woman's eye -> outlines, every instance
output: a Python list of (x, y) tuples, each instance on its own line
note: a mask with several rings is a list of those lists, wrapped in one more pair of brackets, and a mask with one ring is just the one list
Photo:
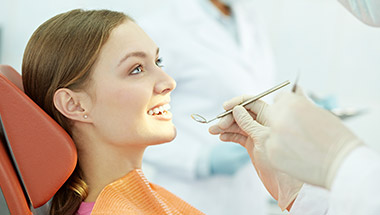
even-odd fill
[(156, 61), (156, 65), (161, 68), (164, 67), (163, 63), (162, 62), (162, 58), (158, 58)]
[(134, 69), (132, 71), (130, 74), (133, 75), (139, 74), (139, 73), (143, 72), (143, 67), (140, 65), (138, 66)]

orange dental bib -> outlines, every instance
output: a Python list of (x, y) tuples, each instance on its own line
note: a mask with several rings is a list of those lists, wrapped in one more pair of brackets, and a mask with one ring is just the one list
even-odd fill
[(145, 177), (141, 169), (135, 169), (127, 174), (127, 175), (108, 185), (104, 188), (98, 197), (92, 210), (91, 215), (109, 214), (116, 215), (128, 214), (139, 215), (196, 215), (204, 214), (176, 196), (163, 188), (157, 185), (150, 183)]

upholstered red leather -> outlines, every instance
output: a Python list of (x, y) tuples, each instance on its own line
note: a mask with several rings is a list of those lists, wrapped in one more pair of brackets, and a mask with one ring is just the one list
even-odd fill
[(11, 162), (4, 145), (0, 139), (0, 183), (2, 191), (6, 199), (8, 207), (10, 214), (32, 214), (32, 213), (26, 200), (20, 183), (19, 182), (16, 172)]
[(73, 142), (69, 135), (49, 116), (41, 109), (14, 84), (10, 80), (18, 84), (22, 83), (21, 77), (15, 70), (8, 66), (0, 65), (0, 112), (4, 127), (7, 136), (20, 173), (27, 192), (33, 207), (36, 208), (46, 203), (58, 190), (72, 173), (76, 165), (77, 159), (77, 153)]
[(24, 91), (22, 80), (21, 76), (15, 69), (8, 65), (0, 65), (0, 73), (2, 74), (10, 81), (15, 85), (22, 91)]

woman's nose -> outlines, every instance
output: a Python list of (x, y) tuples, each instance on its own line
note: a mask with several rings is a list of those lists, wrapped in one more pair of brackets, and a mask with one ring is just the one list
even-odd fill
[(162, 70), (161, 69), (159, 76), (160, 76), (159, 81), (156, 82), (155, 88), (155, 92), (159, 94), (163, 94), (171, 92), (176, 87), (176, 83), (174, 79)]

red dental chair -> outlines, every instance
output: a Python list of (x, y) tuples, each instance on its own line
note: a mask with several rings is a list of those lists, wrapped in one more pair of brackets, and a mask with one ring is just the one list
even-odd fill
[(59, 125), (28, 97), (23, 92), (21, 75), (15, 71), (12, 67), (5, 65), (0, 65), (0, 214), (12, 214), (16, 215), (31, 214), (43, 214), (37, 208), (47, 203), (69, 177), (75, 168), (77, 160), (77, 153), (73, 142), (69, 135)]

